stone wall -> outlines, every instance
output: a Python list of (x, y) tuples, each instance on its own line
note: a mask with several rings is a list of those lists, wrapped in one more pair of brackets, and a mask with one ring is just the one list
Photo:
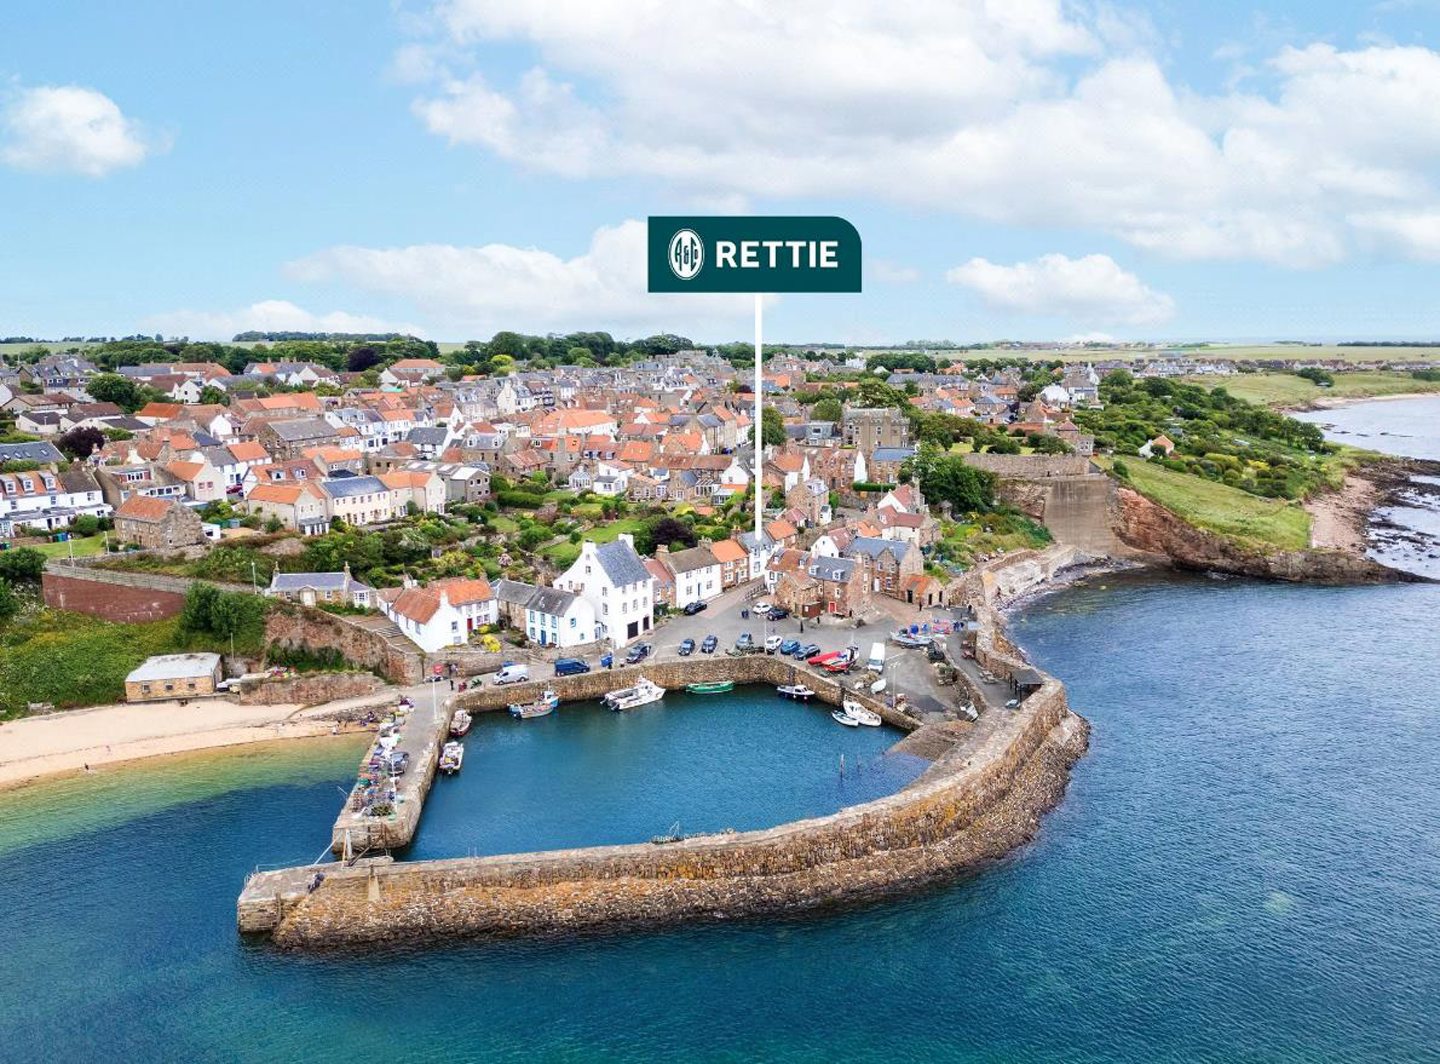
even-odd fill
[(369, 672), (319, 672), (284, 678), (257, 678), (247, 679), (231, 688), (237, 700), (243, 704), (276, 705), (294, 704), (309, 706), (336, 700), (360, 697), (374, 693), (386, 685), (378, 678)]
[(236, 911), (242, 930), (271, 931), (276, 942), (287, 947), (317, 947), (472, 936), (548, 933), (810, 910), (876, 897), (998, 857), (1033, 835), (1040, 814), (1060, 799), (1069, 766), (1085, 748), (1086, 726), (1068, 711), (1062, 686), (1052, 680), (1014, 712), (990, 714), (969, 743), (955, 746), (932, 771), (905, 791), (824, 817), (755, 832), (706, 836), (663, 845), (645, 844), (441, 861), (368, 863), (328, 870), (324, 882), (311, 894), (294, 891), (294, 870), (253, 876)]
[(333, 649), (343, 654), (348, 661), (358, 666), (374, 670), (396, 683), (406, 685), (421, 682), (424, 670), (423, 654), (396, 629), (393, 636), (387, 636), (386, 629), (393, 628), (393, 623), (373, 630), (361, 622), (367, 618), (352, 618), (277, 600), (271, 600), (273, 605), (266, 619), (265, 639), (267, 644), (276, 643), (289, 647), (304, 647), (312, 650)]
[(1081, 476), (1094, 471), (1089, 458), (1079, 455), (1009, 455), (985, 453), (964, 455), (964, 462), (973, 467), (989, 471), (1004, 479), (1032, 479), (1065, 476)]
[(1054, 476), (1041, 479), (1002, 479), (998, 489), (999, 497), (1046, 526), (1057, 543), (1079, 547), (1098, 557), (1124, 555), (1128, 552), (1114, 533), (1115, 483), (1103, 474), (1094, 473), (1080, 476)]

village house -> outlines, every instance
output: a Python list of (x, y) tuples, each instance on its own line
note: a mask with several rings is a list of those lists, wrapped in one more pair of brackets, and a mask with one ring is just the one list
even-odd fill
[(169, 549), (201, 543), (204, 539), (203, 523), (196, 513), (177, 501), (132, 494), (114, 512), (115, 537), (119, 543), (133, 543), (148, 549)]
[(721, 566), (721, 588), (727, 590), (752, 579), (748, 553), (738, 541), (733, 538), (714, 542), (709, 549)]
[[(0, 521), (10, 526), (25, 526), (46, 531), (66, 528), (78, 516), (106, 517), (113, 509), (105, 500), (95, 476), (87, 469), (74, 465), (63, 471), (53, 466), (15, 473), (0, 473)], [(9, 445), (6, 450), (13, 452), (12, 448), (26, 445)], [(7, 460), (0, 451), (0, 463)]]
[(381, 590), (377, 595), (379, 608), (415, 643), (429, 654), (448, 647), (465, 645), (476, 628), (497, 624), (498, 606), (491, 585), (484, 579), (457, 577), (436, 581), (426, 585)]
[(844, 550), (843, 557), (861, 561), (869, 591), (903, 601), (905, 597), (904, 581), (909, 577), (923, 573), (923, 559), (919, 550), (905, 542), (865, 536), (855, 536)]
[(353, 577), (347, 563), (341, 572), (303, 572), (283, 573), (277, 570), (272, 575), (271, 583), (263, 592), (265, 596), (313, 607), (320, 604), (345, 605), (362, 609), (372, 608), (375, 603), (375, 591)]
[(248, 512), (259, 515), (267, 521), (273, 517), (283, 527), (306, 536), (324, 535), (330, 528), (330, 517), (326, 494), (316, 483), (308, 481), (292, 481), (269, 484), (257, 484), (244, 499)]
[(338, 518), (350, 524), (365, 525), (391, 521), (406, 514), (403, 502), (397, 506), (392, 490), (378, 478), (373, 476), (327, 478), (319, 483), (326, 497), (331, 518)]
[(706, 545), (672, 552), (667, 545), (661, 544), (655, 548), (655, 559), (668, 568), (675, 576), (675, 606), (683, 607), (695, 602), (707, 602), (722, 593), (722, 565)]
[(258, 427), (256, 438), (274, 458), (281, 460), (300, 457), (306, 449), (337, 443), (338, 437), (336, 427), (322, 417), (309, 417), (296, 419), (267, 421)]
[(615, 647), (625, 646), (649, 633), (653, 629), (654, 580), (636, 552), (632, 535), (623, 532), (616, 541), (598, 545), (589, 540), (583, 542), (580, 556), (554, 584), (585, 598), (596, 610), (597, 624)]
[(550, 646), (566, 649), (599, 641), (603, 636), (603, 626), (597, 624), (594, 607), (587, 600), (576, 594), (554, 587), (540, 587), (535, 590), (525, 606), (525, 631), (527, 638), (541, 646)]

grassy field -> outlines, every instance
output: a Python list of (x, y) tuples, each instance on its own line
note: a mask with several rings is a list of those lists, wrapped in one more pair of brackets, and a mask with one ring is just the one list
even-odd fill
[(1296, 407), (1321, 399), (1379, 397), (1401, 394), (1440, 391), (1440, 382), (1419, 381), (1406, 373), (1357, 372), (1336, 374), (1333, 387), (1323, 388), (1303, 378), (1283, 373), (1241, 374), (1223, 377), (1207, 376), (1189, 378), (1195, 383), (1208, 387), (1222, 387), (1238, 398), (1275, 407)]
[[(1246, 543), (1267, 548), (1302, 549), (1309, 545), (1310, 516), (1298, 502), (1262, 498), (1229, 486), (1192, 475), (1174, 472), (1141, 459), (1125, 459), (1130, 484), (1142, 494), (1179, 515), (1197, 527)], [(1095, 462), (1109, 469), (1113, 460), (1096, 456)]]
[(179, 650), (178, 623), (175, 619), (144, 624), (115, 624), (84, 614), (41, 609), (0, 630), (0, 717), (21, 713), (29, 702), (49, 702), (60, 708), (116, 702), (124, 695), (123, 678), (148, 656)]
[[(1432, 361), (1440, 359), (1440, 347), (1343, 347), (1335, 345), (1302, 346), (1298, 345), (1242, 345), (1213, 344), (1205, 347), (1189, 348), (1170, 348), (1160, 345), (1153, 349), (1101, 348), (1080, 349), (1069, 347), (1018, 352), (998, 351), (976, 351), (972, 357), (1003, 357), (1008, 355), (1042, 361), (1086, 362), (1112, 360), (1131, 360), (1157, 357), (1163, 351), (1179, 350), (1189, 357), (1244, 361), (1285, 360), (1343, 360), (1349, 362), (1393, 362)], [(963, 357), (959, 352), (943, 357)]]
[(98, 555), (104, 550), (105, 541), (103, 536), (97, 535), (92, 537), (76, 538), (67, 542), (49, 542), (33, 544), (24, 544), (40, 551), (49, 558), (67, 559), (72, 556), (77, 558)]

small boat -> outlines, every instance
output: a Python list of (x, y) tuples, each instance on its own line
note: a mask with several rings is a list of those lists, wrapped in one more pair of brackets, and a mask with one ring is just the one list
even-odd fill
[(703, 683), (695, 683), (687, 684), (686, 689), (687, 693), (698, 694), (713, 694), (733, 691), (734, 685), (732, 680)]
[(805, 701), (814, 696), (815, 692), (803, 684), (778, 685), (775, 691), (782, 696), (798, 700)]
[(886, 679), (882, 677), (869, 686), (871, 693), (878, 694), (884, 691), (886, 686)]
[(831, 716), (836, 722), (848, 727), (858, 727), (860, 722), (852, 717), (843, 709), (836, 709), (831, 712)]
[(445, 743), (439, 763), (440, 770), (448, 774), (457, 773), (461, 768), (464, 756), (464, 746), (457, 740)]
[(509, 705), (508, 710), (512, 716), (518, 719), (528, 719), (547, 715), (557, 708), (560, 700), (557, 694), (551, 690), (546, 690), (532, 702), (526, 703), (513, 703)]
[(449, 733), (452, 738), (459, 738), (465, 736), (471, 728), (474, 719), (465, 709), (457, 709), (451, 719)]
[(883, 723), (882, 718), (879, 714), (851, 700), (846, 700), (842, 702), (842, 711), (858, 724), (871, 727), (878, 727)]
[(633, 686), (611, 692), (605, 695), (602, 700), (609, 708), (617, 712), (640, 707), (661, 700), (665, 694), (665, 689), (642, 676)]
[(904, 648), (917, 648), (929, 646), (931, 642), (929, 637), (910, 633), (902, 630), (892, 633), (890, 637), (891, 641)]

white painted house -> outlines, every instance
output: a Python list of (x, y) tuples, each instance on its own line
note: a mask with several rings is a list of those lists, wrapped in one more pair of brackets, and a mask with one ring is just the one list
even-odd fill
[(539, 587), (525, 605), (525, 630), (528, 638), (539, 645), (569, 648), (600, 641), (604, 636), (604, 626), (597, 623), (595, 608), (587, 600), (571, 592), (553, 587)]
[(682, 608), (694, 602), (706, 602), (719, 596), (723, 589), (721, 563), (707, 546), (702, 546), (671, 552), (664, 544), (656, 547), (656, 558), (673, 574), (675, 583), (675, 605)]
[(498, 602), (487, 580), (458, 577), (436, 581), (427, 585), (384, 590), (379, 596), (379, 609), (397, 625), (410, 640), (427, 652), (435, 652), (447, 647), (465, 645), (474, 631), (483, 626), (496, 624), (498, 619)]
[(653, 630), (654, 579), (634, 549), (633, 535), (622, 533), (615, 542), (598, 545), (588, 540), (583, 543), (580, 557), (556, 582), (555, 586), (585, 598), (596, 611), (596, 622), (605, 638), (617, 647), (626, 645), (649, 634)]

